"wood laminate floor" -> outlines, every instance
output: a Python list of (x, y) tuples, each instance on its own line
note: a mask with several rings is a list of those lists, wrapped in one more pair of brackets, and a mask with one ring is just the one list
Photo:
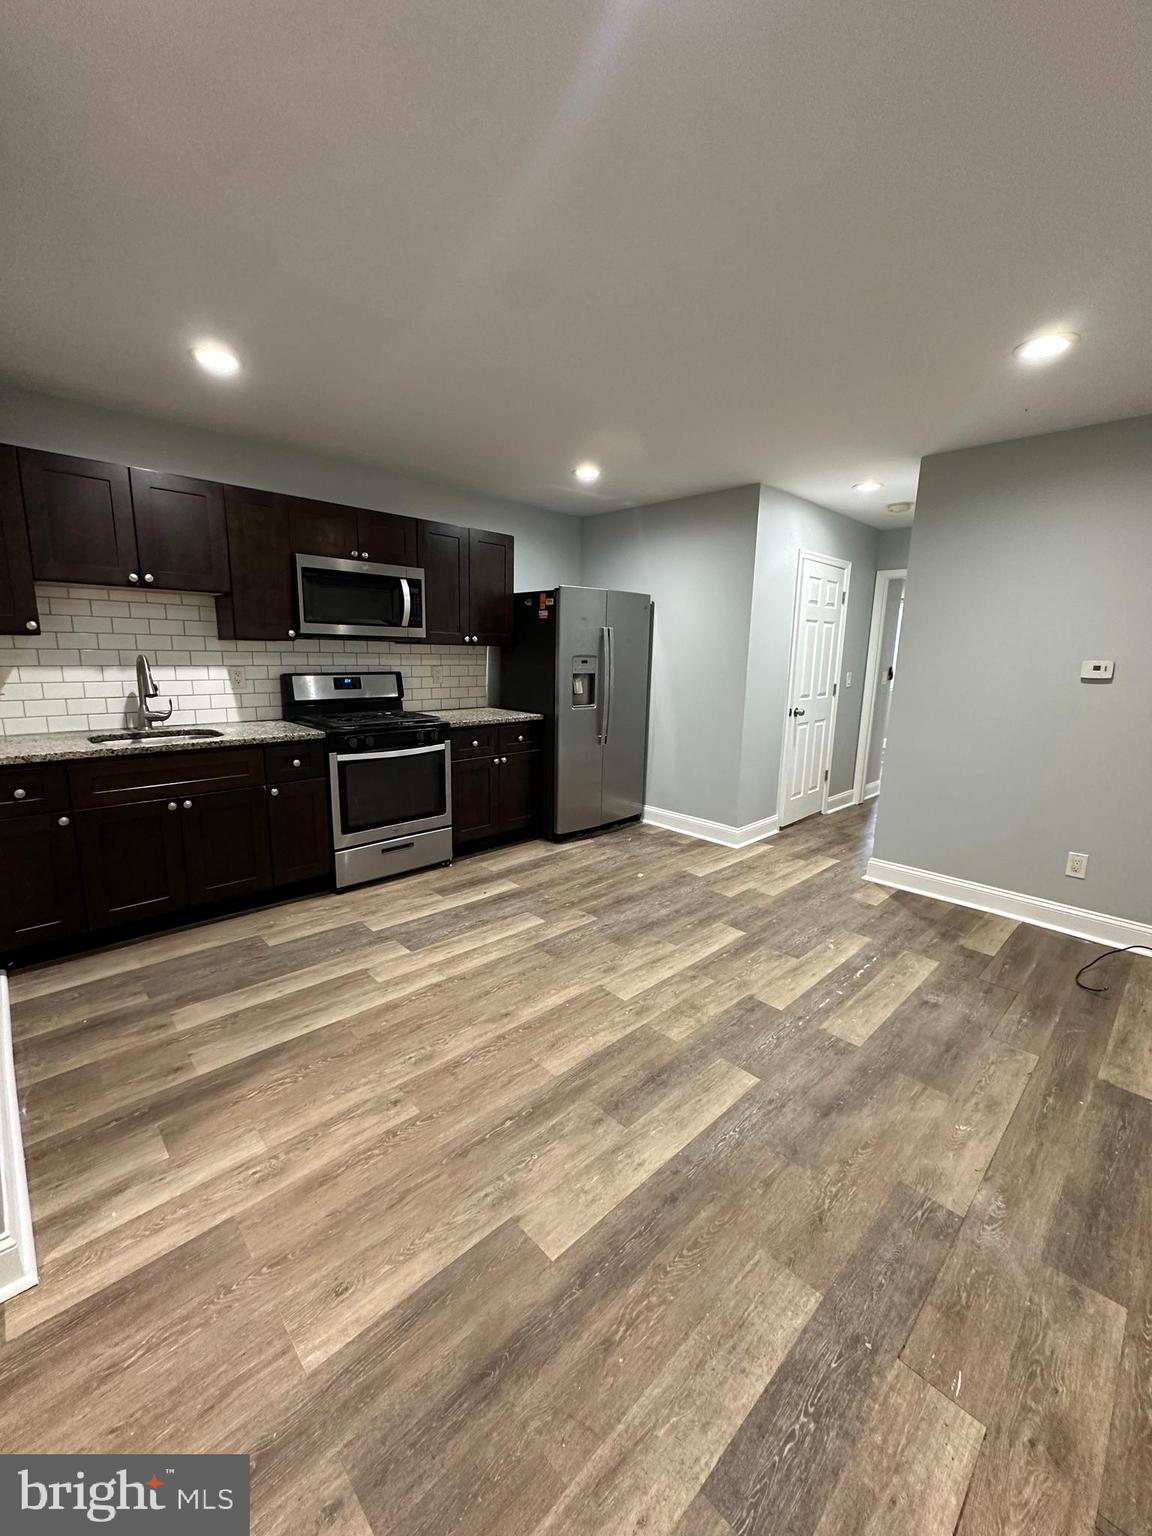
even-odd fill
[(747, 1536), (1152, 1535), (1152, 962), (1121, 957), (1100, 968), (1104, 996), (1075, 989), (1072, 974), (1095, 951), (1071, 939), (862, 882), (870, 822), (859, 809), (801, 824), (738, 853), (643, 827), (560, 847), (534, 842), (389, 884), (232, 918), (16, 975), (17, 1066), (43, 1281), (2, 1309), (0, 1448), (10, 1451), (250, 1451), (257, 1532), (351, 1536)]

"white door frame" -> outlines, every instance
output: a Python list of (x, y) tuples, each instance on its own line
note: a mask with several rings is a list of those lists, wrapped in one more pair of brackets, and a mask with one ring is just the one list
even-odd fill
[[(803, 562), (807, 558), (841, 568), (844, 572), (843, 601), (834, 671), (835, 684), (822, 772), (830, 769), (834, 746), (839, 699), (839, 682), (841, 675), (852, 567), (851, 561), (801, 548), (797, 552), (793, 607), (790, 618), (791, 632), (785, 715), (778, 775), (777, 824), (781, 824), (785, 799), (789, 720), (787, 709), (795, 681), (796, 651), (796, 622), (801, 600)], [(829, 795), (829, 780), (824, 779), (820, 812), (826, 811)]]
[(897, 580), (907, 580), (907, 568), (878, 570), (876, 576), (864, 684), (864, 688), (852, 798), (852, 803), (860, 803), (864, 796), (865, 778), (879, 685), (880, 649), (892, 583)]

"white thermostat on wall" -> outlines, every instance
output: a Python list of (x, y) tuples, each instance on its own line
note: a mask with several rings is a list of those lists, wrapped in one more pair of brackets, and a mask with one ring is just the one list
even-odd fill
[(1114, 676), (1115, 663), (1111, 660), (1084, 660), (1081, 666), (1080, 679), (1086, 681), (1111, 681)]

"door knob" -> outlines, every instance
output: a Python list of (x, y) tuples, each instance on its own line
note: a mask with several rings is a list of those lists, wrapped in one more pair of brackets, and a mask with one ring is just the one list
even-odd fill
[(806, 711), (802, 708), (797, 708), (793, 711), (796, 717), (801, 717), (805, 715)]

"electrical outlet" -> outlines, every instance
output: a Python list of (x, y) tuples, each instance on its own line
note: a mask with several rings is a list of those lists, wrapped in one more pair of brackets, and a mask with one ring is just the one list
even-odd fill
[(243, 691), (246, 685), (246, 676), (245, 669), (241, 666), (230, 666), (228, 670), (229, 681), (234, 692), (239, 692)]
[(1089, 858), (1088, 854), (1069, 851), (1067, 858), (1065, 876), (1081, 879), (1086, 878)]

